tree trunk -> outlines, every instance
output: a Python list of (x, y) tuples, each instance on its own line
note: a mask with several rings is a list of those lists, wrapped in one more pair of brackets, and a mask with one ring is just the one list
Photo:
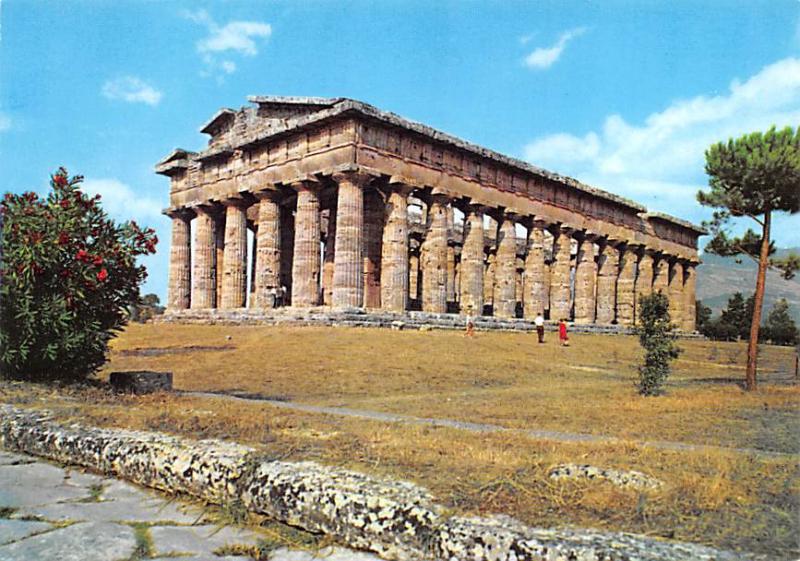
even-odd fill
[(754, 298), (754, 303), (748, 350), (746, 374), (746, 391), (755, 391), (757, 386), (756, 379), (758, 342), (765, 287), (765, 280), (769, 259), (770, 230), (771, 212), (767, 210), (764, 217), (756, 287)]

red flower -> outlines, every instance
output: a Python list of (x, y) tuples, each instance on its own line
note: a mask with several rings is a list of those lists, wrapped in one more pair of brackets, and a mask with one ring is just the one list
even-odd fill
[(62, 186), (60, 187), (66, 186), (68, 182), (66, 177), (62, 175), (57, 175), (53, 177), (53, 182), (58, 186)]
[(59, 235), (58, 242), (59, 245), (66, 245), (69, 241), (69, 236), (66, 232), (62, 231)]
[(75, 258), (83, 262), (88, 262), (89, 260), (89, 254), (84, 249), (80, 249), (76, 254)]
[(104, 281), (108, 278), (108, 274), (107, 270), (104, 268), (97, 273), (97, 277), (98, 281)]
[(93, 261), (93, 264), (97, 266), (102, 265), (103, 263), (103, 258), (100, 256), (96, 256)]
[(70, 206), (70, 201), (67, 199), (63, 199), (60, 203), (61, 207), (65, 209), (69, 208)]

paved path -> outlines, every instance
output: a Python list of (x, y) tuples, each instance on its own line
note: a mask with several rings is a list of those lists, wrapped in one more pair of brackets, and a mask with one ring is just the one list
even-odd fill
[(478, 423), (439, 418), (428, 418), (369, 410), (354, 409), (345, 407), (333, 407), (319, 406), (266, 398), (233, 395), (228, 393), (185, 391), (183, 395), (208, 398), (218, 398), (265, 404), (281, 408), (300, 411), (400, 423), (447, 427), (475, 432), (507, 432), (526, 435), (532, 438), (572, 443), (605, 443), (609, 444), (630, 443), (640, 446), (673, 451), (715, 451), (739, 453), (762, 458), (797, 459), (800, 455), (747, 448), (737, 448), (666, 441), (625, 440), (610, 436), (556, 431), (540, 429), (515, 429), (492, 424)]
[[(4, 561), (168, 561), (246, 561), (253, 558), (239, 555), (229, 556), (215, 555), (221, 548), (237, 545), (257, 545), (263, 537), (257, 531), (233, 526), (220, 526), (209, 523), (200, 507), (167, 500), (155, 492), (121, 481), (62, 467), (28, 456), (0, 451), (0, 558)], [(269, 561), (310, 561), (315, 558), (330, 561), (380, 561), (375, 556), (342, 548), (330, 548), (314, 554), (306, 551), (282, 548), (269, 553)]]

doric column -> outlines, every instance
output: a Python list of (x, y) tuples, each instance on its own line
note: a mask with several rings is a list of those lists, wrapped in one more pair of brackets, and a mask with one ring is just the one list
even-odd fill
[(336, 215), (336, 204), (334, 199), (333, 206), (329, 209), (328, 214), (323, 261), (322, 286), (323, 284), (323, 301), (324, 305), (328, 306), (332, 305), (333, 281), (335, 262)]
[(654, 261), (653, 284), (652, 292), (655, 293), (661, 291), (665, 296), (669, 296), (669, 282), (670, 258), (666, 254), (662, 254)]
[(430, 225), (421, 250), (422, 284), (422, 293), (423, 311), (435, 313), (445, 313), (447, 309), (446, 291), (447, 275), (447, 218), (446, 209), (447, 199), (440, 195), (434, 195), (428, 212)]
[(510, 216), (501, 216), (497, 232), (497, 249), (495, 265), (495, 279), (493, 305), (494, 316), (501, 318), (515, 318), (516, 308), (516, 241), (515, 224)]
[(255, 277), (256, 287), (256, 306), (260, 308), (272, 308), (275, 303), (276, 292), (280, 287), (281, 257), (281, 228), (279, 200), (279, 194), (275, 191), (263, 191), (255, 194), (259, 200), (258, 207), (257, 228)]
[[(496, 253), (492, 250), (490, 248), (488, 253), (485, 257), (484, 284), (484, 304), (486, 305), (493, 306), (494, 300), (495, 269), (496, 267)], [(494, 222), (490, 222), (491, 225)]]
[(645, 247), (642, 251), (638, 266), (638, 271), (635, 286), (635, 306), (634, 313), (635, 323), (638, 324), (639, 316), (639, 302), (642, 297), (652, 294), (653, 290), (653, 283), (655, 268), (655, 260), (656, 252)]
[(384, 199), (379, 191), (374, 188), (364, 190), (364, 220), (363, 241), (364, 263), (363, 267), (364, 281), (364, 308), (379, 308), (381, 304), (381, 257), (385, 207)]
[(596, 315), (595, 322), (599, 324), (611, 324), (615, 321), (617, 286), (620, 268), (620, 256), (617, 240), (605, 240), (598, 262), (598, 268), (596, 304)]
[(257, 218), (252, 228), (253, 234), (253, 240), (251, 248), (249, 265), (250, 271), (248, 291), (249, 290), (247, 305), (250, 308), (256, 308), (257, 306), (255, 294), (256, 294), (256, 268), (258, 245), (258, 233)]
[(409, 299), (414, 300), (419, 300), (419, 294), (420, 262), (419, 256), (418, 252), (418, 248), (412, 253), (410, 250), (409, 257)]
[(192, 213), (184, 208), (167, 213), (172, 220), (172, 231), (170, 251), (168, 295), (167, 308), (173, 310), (187, 309), (190, 305), (191, 289), (191, 248), (190, 225)]
[(482, 316), (484, 301), (483, 295), (484, 267), (484, 241), (483, 212), (482, 208), (474, 205), (469, 205), (466, 210), (463, 231), (463, 241), (460, 268), (460, 301), (462, 314), (473, 316)]
[(215, 303), (212, 307), (221, 308), (222, 304), (224, 275), (224, 253), (226, 226), (226, 213), (223, 208), (220, 212), (215, 213), (214, 217), (215, 223), (214, 227), (215, 237), (215, 277), (216, 281), (215, 296)]
[(364, 205), (363, 188), (372, 178), (368, 175), (355, 172), (343, 172), (333, 176), (338, 185), (336, 238), (332, 304), (336, 307), (359, 307), (363, 305), (363, 245)]
[(202, 206), (195, 208), (197, 212), (194, 247), (194, 261), (192, 275), (192, 284), (191, 305), (192, 309), (207, 309), (215, 307), (216, 303), (216, 251), (215, 212), (209, 207)]
[(676, 259), (672, 264), (670, 271), (668, 292), (669, 302), (669, 310), (671, 321), (679, 329), (683, 328), (684, 287), (684, 271), (682, 262)]
[(696, 267), (697, 263), (692, 261), (687, 261), (684, 265), (684, 288), (683, 293), (684, 303), (682, 319), (683, 330), (687, 332), (694, 332), (696, 329)]
[(550, 298), (550, 319), (557, 320), (570, 318), (571, 303), (570, 298), (570, 280), (571, 266), (570, 262), (571, 250), (571, 228), (562, 225), (553, 229), (554, 244), (553, 249), (553, 261), (551, 267)]
[(295, 218), (294, 252), (292, 268), (292, 306), (299, 307), (308, 307), (317, 305), (319, 301), (320, 249), (320, 228), (318, 186), (317, 182), (308, 180), (293, 183), (292, 187), (297, 193), (297, 207)]
[(636, 270), (639, 257), (637, 249), (640, 247), (629, 244), (621, 251), (619, 275), (617, 282), (617, 297), (616, 312), (618, 325), (629, 326), (634, 324)]
[(447, 265), (446, 270), (447, 274), (446, 281), (446, 299), (448, 303), (456, 301), (455, 271), (456, 255), (453, 236), (455, 224), (454, 206), (451, 204), (446, 205), (447, 231), (447, 250), (446, 261)]
[(532, 319), (541, 314), (543, 317), (546, 305), (547, 297), (548, 280), (546, 274), (544, 243), (544, 229), (546, 225), (543, 221), (533, 220), (528, 229), (527, 250), (523, 280), (523, 310), (525, 319)]
[(591, 233), (575, 234), (578, 242), (578, 250), (576, 260), (576, 268), (574, 286), (575, 295), (574, 308), (574, 320), (576, 324), (591, 324), (595, 322), (597, 279), (598, 268), (595, 259), (595, 244), (596, 236)]
[(383, 230), (380, 275), (381, 305), (383, 309), (398, 312), (403, 312), (408, 308), (409, 278), (409, 258), (408, 213), (407, 198), (409, 189), (401, 184), (392, 184), (388, 199), (386, 210), (386, 218)]
[(247, 240), (246, 205), (242, 200), (236, 199), (224, 201), (225, 209), (225, 223), (222, 290), (221, 307), (227, 309), (244, 307), (246, 301), (247, 279)]

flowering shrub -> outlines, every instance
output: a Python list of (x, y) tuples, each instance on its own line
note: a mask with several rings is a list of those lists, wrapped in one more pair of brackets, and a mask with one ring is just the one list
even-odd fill
[(104, 363), (108, 342), (127, 322), (127, 308), (138, 304), (140, 285), (146, 277), (145, 267), (135, 264), (138, 256), (154, 253), (157, 240), (153, 230), (140, 228), (134, 221), (118, 224), (110, 220), (99, 204), (100, 196), (90, 197), (80, 190), (81, 176), (69, 177), (65, 168), (60, 168), (51, 178), (51, 191), (44, 200), (31, 191), (19, 195), (7, 193), (0, 204), (2, 227), (2, 253), (0, 263), (0, 374), (7, 379), (79, 381), (94, 372)]

